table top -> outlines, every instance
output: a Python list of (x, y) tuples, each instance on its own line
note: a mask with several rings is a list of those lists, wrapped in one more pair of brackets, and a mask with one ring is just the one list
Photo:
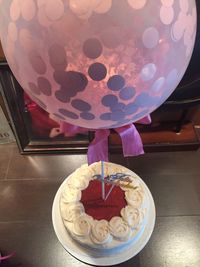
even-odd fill
[[(51, 212), (54, 196), (65, 177), (86, 161), (86, 155), (46, 155), (24, 156), (20, 155), (15, 144), (0, 145), (0, 215), (0, 250), (3, 255), (16, 251), (15, 257), (2, 263), (0, 267), (84, 267), (89, 266), (74, 258), (65, 251), (59, 242), (54, 232), (51, 217)], [(146, 247), (134, 258), (117, 266), (129, 267), (200, 267), (200, 151), (191, 151), (189, 152), (176, 152), (150, 153), (139, 157), (124, 159), (122, 155), (110, 155), (110, 160), (128, 167), (137, 173), (143, 179), (150, 189), (155, 201), (157, 215), (155, 228), (152, 236)]]

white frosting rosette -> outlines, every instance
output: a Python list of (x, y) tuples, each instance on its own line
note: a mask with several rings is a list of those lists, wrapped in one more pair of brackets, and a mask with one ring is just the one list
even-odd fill
[(76, 236), (85, 237), (89, 236), (93, 222), (93, 221), (92, 217), (84, 213), (85, 214), (83, 214), (78, 217), (76, 217), (76, 219), (73, 224), (73, 228), (72, 230), (73, 232)]
[(93, 175), (96, 173), (91, 167), (92, 166), (88, 166), (88, 164), (84, 164), (79, 168), (79, 172), (82, 174), (87, 175), (90, 180), (92, 180)]
[(87, 164), (82, 165), (79, 169), (74, 172), (74, 174), (70, 176), (67, 180), (67, 184), (72, 188), (79, 189), (79, 190), (83, 190), (87, 188), (89, 184), (89, 183), (93, 178), (94, 173), (93, 172), (88, 166)]
[(143, 217), (143, 213), (137, 208), (133, 207), (129, 205), (127, 206), (121, 210), (121, 215), (124, 220), (131, 228), (135, 228), (139, 227), (142, 221)]
[(62, 218), (67, 221), (70, 222), (72, 222), (76, 220), (76, 218), (80, 216), (80, 215), (85, 212), (83, 204), (79, 202), (67, 203), (61, 202), (60, 206)]
[(77, 176), (70, 177), (70, 178), (67, 183), (69, 187), (76, 189), (83, 190), (87, 188), (89, 184), (90, 180), (89, 181), (88, 176), (82, 174), (82, 175), (78, 173), (77, 172)]
[[(101, 164), (100, 162), (96, 162), (94, 163), (89, 166), (93, 173), (96, 174), (101, 174)], [(104, 162), (104, 172), (105, 178), (108, 174), (109, 176), (109, 172), (108, 163), (106, 162)]]
[(125, 193), (125, 198), (128, 204), (132, 206), (137, 208), (141, 207), (142, 204), (144, 199), (143, 192), (141, 190), (137, 190), (137, 189), (135, 190), (127, 190)]
[(63, 191), (62, 194), (62, 198), (63, 202), (68, 203), (72, 202), (76, 202), (80, 201), (81, 197), (81, 195), (82, 195), (80, 190), (78, 189), (73, 188), (67, 185), (66, 186)]
[(109, 226), (108, 221), (104, 220), (99, 220), (101, 221), (95, 221), (92, 227), (91, 236), (92, 241), (96, 244), (98, 245), (102, 245), (108, 243), (112, 241), (112, 238), (110, 234)]
[(127, 223), (120, 217), (116, 216), (111, 219), (109, 223), (109, 228), (112, 235), (117, 239), (121, 241), (125, 241), (129, 240), (129, 239), (131, 235), (131, 230)]

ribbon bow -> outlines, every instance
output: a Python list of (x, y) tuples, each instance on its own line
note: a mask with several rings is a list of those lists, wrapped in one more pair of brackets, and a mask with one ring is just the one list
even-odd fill
[[(139, 133), (136, 128), (134, 124), (131, 124), (113, 129), (120, 135), (122, 142), (123, 153), (125, 157), (131, 156), (135, 156), (139, 155), (144, 154), (143, 146), (141, 138)], [(110, 134), (110, 129), (100, 129), (95, 131), (95, 137), (93, 141), (89, 145), (87, 154), (88, 160), (88, 165), (98, 161), (109, 161), (108, 156), (108, 138)], [(60, 132), (66, 133), (70, 136), (75, 135), (81, 132), (86, 132), (89, 130), (63, 122), (61, 122), (60, 128)], [(137, 122), (143, 124), (147, 124), (151, 123), (151, 118), (149, 114), (148, 116)]]

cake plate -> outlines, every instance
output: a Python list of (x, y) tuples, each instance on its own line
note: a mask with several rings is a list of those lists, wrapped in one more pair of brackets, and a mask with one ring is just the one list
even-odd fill
[(118, 252), (115, 254), (107, 254), (103, 256), (95, 253), (94, 251), (81, 247), (80, 245), (73, 240), (66, 230), (61, 217), (59, 204), (60, 200), (61, 193), (63, 190), (66, 180), (62, 183), (55, 196), (52, 209), (52, 218), (54, 230), (60, 242), (67, 252), (79, 260), (85, 263), (96, 266), (107, 266), (119, 264), (126, 261), (130, 259), (140, 252), (145, 246), (149, 240), (152, 234), (154, 228), (156, 215), (154, 201), (150, 191), (144, 182), (138, 177), (143, 185), (149, 199), (149, 212), (146, 225), (144, 230), (140, 237), (135, 242), (126, 249), (120, 253)]

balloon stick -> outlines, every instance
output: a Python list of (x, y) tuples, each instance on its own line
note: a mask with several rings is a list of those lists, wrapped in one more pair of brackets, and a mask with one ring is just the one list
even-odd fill
[(102, 199), (105, 200), (105, 190), (104, 175), (104, 161), (101, 161), (101, 171), (102, 185)]

